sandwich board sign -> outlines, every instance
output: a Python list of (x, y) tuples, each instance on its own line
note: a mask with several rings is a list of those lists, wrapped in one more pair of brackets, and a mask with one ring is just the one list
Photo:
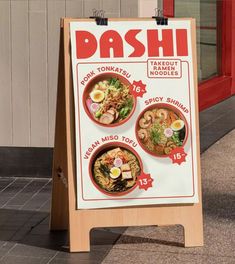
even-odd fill
[[(182, 224), (185, 229), (185, 246), (202, 245), (202, 226), (200, 160), (198, 122), (195, 23), (194, 19), (168, 19), (168, 25), (157, 25), (155, 19), (109, 19), (108, 25), (100, 26), (92, 19), (62, 19), (56, 130), (53, 176), (53, 185), (51, 229), (61, 229), (61, 225), (69, 226), (71, 251), (89, 251), (89, 230), (94, 227), (164, 224)], [(57, 200), (59, 191), (66, 209), (64, 214)], [(59, 221), (54, 217), (59, 214), (63, 216)], [(133, 215), (141, 214), (141, 218), (134, 219)], [(192, 223), (192, 217), (197, 225), (197, 231)], [(60, 154), (63, 147), (66, 155)], [(97, 220), (90, 220), (95, 216)]]

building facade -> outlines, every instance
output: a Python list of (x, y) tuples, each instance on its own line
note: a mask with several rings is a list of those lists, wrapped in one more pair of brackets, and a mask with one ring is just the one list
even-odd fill
[(56, 101), (59, 37), (60, 28), (59, 21), (61, 17), (90, 17), (93, 8), (106, 10), (106, 17), (151, 17), (154, 13), (154, 8), (159, 7), (163, 9), (165, 17), (195, 17), (197, 21), (197, 42), (198, 64), (199, 96), (200, 110), (205, 109), (229, 97), (235, 92), (235, 1), (225, 0), (4, 0), (0, 0), (0, 113), (0, 146), (29, 147), (53, 147), (54, 141), (55, 111)]

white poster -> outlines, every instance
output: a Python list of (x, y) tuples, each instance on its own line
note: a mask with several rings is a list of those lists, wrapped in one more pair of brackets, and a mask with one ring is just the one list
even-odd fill
[(77, 209), (118, 207), (139, 205), (185, 203), (198, 203), (196, 127), (195, 112), (195, 92), (193, 70), (191, 34), (191, 19), (169, 20), (167, 26), (157, 25), (155, 21), (109, 21), (107, 26), (97, 26), (95, 21), (79, 22), (70, 22), (73, 78), (75, 104), (76, 142)]

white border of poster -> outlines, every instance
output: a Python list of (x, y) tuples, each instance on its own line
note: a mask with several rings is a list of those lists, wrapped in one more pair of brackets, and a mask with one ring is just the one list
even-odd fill
[[(192, 58), (191, 27), (190, 20), (169, 20), (167, 26), (158, 26), (155, 21), (108, 21), (108, 26), (97, 26), (95, 22), (70, 22), (73, 79), (75, 106), (76, 146), (77, 202), (77, 209), (104, 208), (162, 204), (198, 203), (198, 176), (196, 134), (196, 113), (193, 60)], [(116, 125), (99, 124), (87, 110), (87, 99), (91, 94), (96, 78), (102, 81), (102, 76), (106, 77), (107, 73), (122, 77), (128, 81), (134, 100), (134, 110), (130, 112), (126, 121)], [(169, 155), (154, 155), (153, 150), (148, 150), (138, 136), (139, 122), (145, 111), (156, 109), (170, 109), (177, 114), (179, 119), (183, 119), (184, 131), (184, 139)], [(119, 178), (119, 182), (129, 183), (135, 179), (135, 183), (129, 191), (109, 192), (99, 186), (94, 179), (94, 163), (107, 147), (107, 151), (125, 149), (134, 154), (139, 162), (139, 174), (135, 177), (124, 171), (120, 166), (119, 170), (114, 166), (118, 175), (111, 175)], [(79, 35), (79, 32), (88, 32), (88, 35)], [(171, 36), (172, 43), (165, 37)], [(133, 178), (124, 180), (124, 176)], [(104, 37), (108, 30), (110, 35)], [(115, 38), (117, 32), (120, 38)], [(152, 39), (157, 34), (158, 39)], [(92, 102), (95, 107), (97, 107), (97, 103)], [(170, 132), (178, 135), (174, 130)], [(155, 50), (153, 45), (158, 45)], [(111, 46), (118, 42), (117, 46)]]

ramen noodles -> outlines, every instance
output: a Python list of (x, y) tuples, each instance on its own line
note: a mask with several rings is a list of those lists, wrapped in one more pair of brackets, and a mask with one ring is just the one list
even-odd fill
[(137, 177), (140, 173), (140, 166), (139, 162), (137, 158), (133, 153), (128, 150), (124, 148), (119, 147), (115, 147), (104, 152), (95, 159), (92, 170), (93, 177), (98, 186), (107, 192), (112, 193), (119, 193), (124, 192), (130, 189), (136, 185)]
[(169, 155), (173, 149), (177, 147), (182, 146), (184, 142), (186, 134), (185, 122), (179, 117), (179, 115), (172, 110), (167, 108), (152, 108), (151, 110), (147, 110), (143, 113), (138, 121), (137, 128), (137, 136), (143, 148), (152, 154), (158, 156), (162, 156)]
[(130, 93), (129, 87), (130, 86), (126, 85), (117, 78), (111, 78), (95, 83), (87, 99), (86, 100), (86, 104), (91, 114), (95, 120), (102, 124), (107, 125), (118, 123), (127, 118), (131, 112), (133, 108), (134, 102), (133, 97)]

